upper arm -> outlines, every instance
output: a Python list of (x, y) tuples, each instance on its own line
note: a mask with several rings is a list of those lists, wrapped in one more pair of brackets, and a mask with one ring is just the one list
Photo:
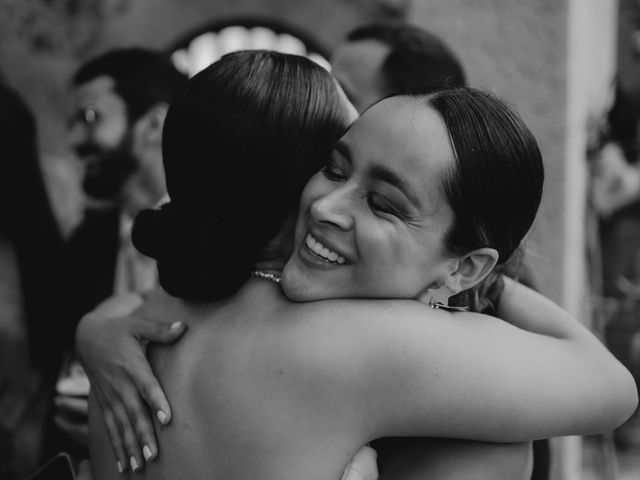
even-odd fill
[(352, 405), (356, 405), (364, 426), (372, 437), (397, 436), (423, 436), (463, 438), (488, 441), (521, 441), (554, 436), (590, 433), (614, 427), (633, 411), (634, 402), (624, 370), (597, 341), (572, 341), (527, 332), (494, 318), (473, 314), (452, 314), (428, 309), (414, 302), (337, 302), (336, 310), (323, 313), (322, 322), (311, 322), (315, 341), (306, 347), (306, 354), (321, 364), (329, 385)]

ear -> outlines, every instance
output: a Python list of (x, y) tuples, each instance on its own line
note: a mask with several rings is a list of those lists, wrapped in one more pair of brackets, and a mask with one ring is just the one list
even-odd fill
[(444, 282), (431, 285), (421, 291), (414, 299), (426, 305), (429, 305), (439, 303), (446, 305), (448, 304), (449, 298), (454, 294), (449, 289), (445, 282)]
[(447, 287), (454, 295), (470, 288), (481, 282), (493, 269), (497, 263), (499, 256), (496, 250), (492, 248), (480, 248), (469, 253), (459, 259), (458, 266), (456, 270), (450, 274), (446, 281)]
[(136, 129), (141, 140), (148, 146), (161, 146), (162, 140), (162, 133), (164, 123), (168, 109), (168, 104), (161, 102), (152, 106), (137, 122)]

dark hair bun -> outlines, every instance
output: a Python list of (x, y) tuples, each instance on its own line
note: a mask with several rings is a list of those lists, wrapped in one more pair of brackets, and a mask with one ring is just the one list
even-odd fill
[(132, 241), (137, 250), (145, 255), (157, 260), (161, 254), (161, 242), (163, 241), (162, 210), (151, 210), (147, 209), (140, 212), (136, 216), (132, 232)]
[(142, 253), (157, 260), (160, 284), (171, 295), (192, 300), (211, 301), (236, 291), (247, 280), (254, 261), (246, 254), (249, 246), (230, 233), (233, 229), (226, 228), (219, 220), (203, 213), (181, 210), (171, 203), (167, 203), (157, 210), (143, 210), (136, 217), (132, 234), (132, 240), (135, 247)]

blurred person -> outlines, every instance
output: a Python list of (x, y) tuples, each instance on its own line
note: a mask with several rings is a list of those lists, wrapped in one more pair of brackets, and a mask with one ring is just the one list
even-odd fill
[(385, 96), (397, 93), (404, 93), (419, 88), (449, 86), (447, 87), (465, 86), (465, 74), (461, 63), (452, 51), (440, 38), (421, 28), (404, 23), (370, 24), (357, 28), (347, 34), (346, 41), (339, 45), (332, 55), (331, 62), (332, 72), (355, 107), (361, 113), (368, 107)]
[[(78, 319), (111, 294), (129, 291), (143, 291), (155, 286), (156, 275), (153, 261), (137, 253), (130, 243), (130, 227), (133, 219), (140, 210), (155, 205), (166, 193), (162, 163), (161, 142), (164, 120), (169, 104), (178, 88), (186, 81), (186, 77), (177, 70), (167, 54), (142, 48), (127, 48), (109, 51), (88, 61), (79, 68), (72, 79), (72, 109), (68, 127), (69, 143), (84, 166), (82, 186), (87, 198), (87, 207), (82, 221), (71, 235), (68, 246), (70, 283), (73, 294), (68, 303), (68, 320), (64, 334), (68, 352), (72, 352), (73, 335)], [(86, 443), (87, 428), (86, 417), (88, 382), (71, 353), (58, 385), (59, 395), (55, 400), (58, 411), (55, 420), (58, 427), (81, 445)]]
[(33, 115), (21, 97), (0, 78), (0, 138), (2, 146), (3, 172), (0, 176), (0, 477), (4, 479), (23, 478), (42, 460), (41, 454), (44, 423), (50, 405), (49, 401), (63, 353), (63, 340), (59, 327), (64, 318), (62, 304), (64, 298), (65, 272), (63, 239), (48, 197), (37, 149), (37, 132)]
[[(591, 204), (599, 217), (599, 235), (601, 258), (601, 283), (605, 321), (604, 331), (607, 344), (612, 351), (630, 370), (638, 382), (640, 378), (640, 316), (637, 311), (640, 304), (640, 166), (637, 157), (629, 161), (626, 147), (617, 140), (608, 140), (593, 156), (591, 182)], [(618, 447), (624, 449), (640, 446), (640, 412), (636, 412), (631, 419), (615, 431), (614, 438)]]

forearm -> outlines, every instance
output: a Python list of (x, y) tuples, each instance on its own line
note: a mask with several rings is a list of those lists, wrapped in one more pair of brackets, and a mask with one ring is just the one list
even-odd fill
[[(556, 305), (525, 287), (514, 287), (508, 279), (502, 308), (508, 307), (514, 324), (482, 315), (458, 313), (436, 315), (434, 311), (427, 314), (429, 318), (416, 323), (405, 321), (404, 314), (398, 311), (374, 350), (382, 362), (375, 366), (371, 382), (376, 389), (362, 398), (371, 398), (385, 388), (385, 395), (392, 399), (386, 412), (393, 421), (397, 420), (398, 411), (406, 413), (406, 431), (384, 430), (380, 436), (399, 435), (449, 436), (495, 442), (514, 442), (554, 436), (598, 433), (615, 428), (635, 410), (637, 393), (630, 374), (587, 329)], [(416, 407), (425, 406), (422, 415), (416, 413)], [(373, 322), (371, 315), (368, 322), (370, 333)], [(377, 412), (379, 419), (386, 413)], [(380, 322), (379, 329), (388, 325)], [(375, 358), (367, 360), (375, 365)]]
[(578, 321), (560, 307), (536, 292), (521, 285), (505, 277), (505, 287), (498, 309), (498, 317), (520, 329), (559, 340), (562, 350), (570, 354), (572, 358), (580, 359), (577, 364), (583, 366), (583, 375), (588, 375), (591, 383), (595, 386), (600, 385), (599, 392), (615, 392), (606, 404), (610, 406), (609, 411), (633, 411), (628, 408), (637, 404), (637, 391), (630, 373), (618, 362), (597, 337)]
[(504, 281), (504, 288), (497, 309), (497, 316), (503, 320), (521, 329), (529, 332), (567, 340), (590, 337), (585, 328), (562, 308), (535, 291), (505, 276)]

